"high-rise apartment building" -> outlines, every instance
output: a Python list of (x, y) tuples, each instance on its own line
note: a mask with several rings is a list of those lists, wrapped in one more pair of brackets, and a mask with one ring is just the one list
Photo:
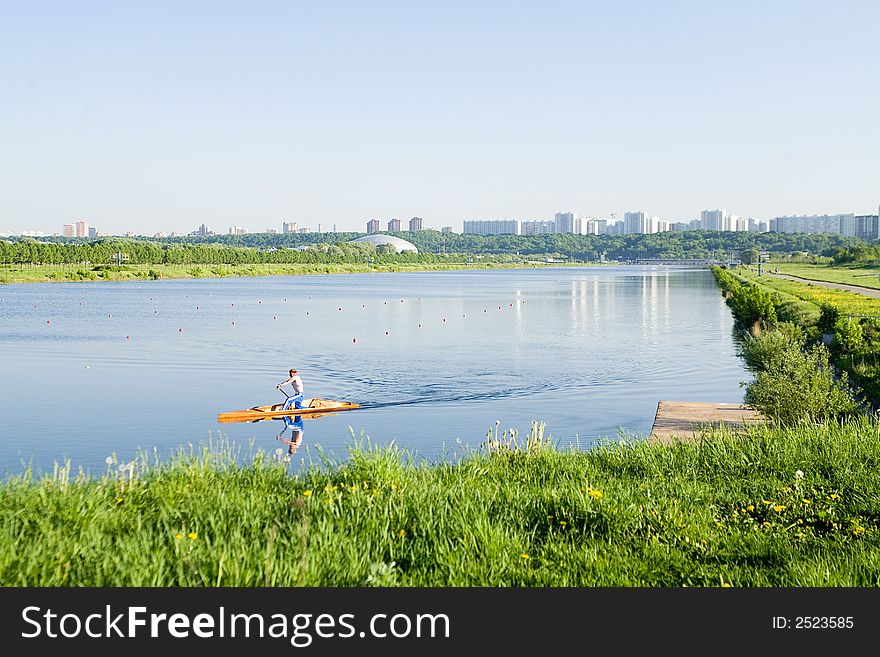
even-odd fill
[(90, 239), (94, 239), (98, 237), (98, 231), (96, 227), (89, 227), (88, 230), (88, 236)]
[(286, 234), (287, 233), (294, 233), (298, 232), (298, 226), (297, 222), (283, 222), (282, 227), (282, 232)]
[(373, 219), (368, 221), (366, 225), (366, 229), (368, 234), (374, 234), (379, 232), (379, 219)]
[(556, 224), (555, 220), (525, 220), (521, 222), (521, 235), (542, 234), (552, 234), (556, 232)]
[[(700, 224), (701, 228), (705, 230), (721, 231), (726, 230), (731, 230), (727, 210), (717, 209), (715, 210), (705, 210), (701, 211)], [(727, 227), (724, 226), (727, 221)]]
[(838, 234), (856, 236), (857, 224), (854, 215), (850, 214), (784, 216), (775, 218), (770, 220), (770, 232), (787, 233)]
[(390, 219), (387, 224), (389, 232), (401, 232), (401, 223), (399, 219)]
[(418, 217), (412, 217), (409, 222), (409, 231), (414, 232), (423, 230), (423, 222), (422, 218)]
[(555, 213), (554, 221), (555, 223), (555, 233), (576, 233), (576, 228), (577, 214), (568, 210), (567, 212), (559, 212)]
[(247, 230), (245, 228), (237, 226), (233, 226), (229, 228), (229, 234), (234, 235), (243, 235), (247, 234)]
[(510, 234), (517, 235), (521, 234), (519, 220), (467, 220), (463, 222), (463, 234), (484, 235), (493, 235)]
[(65, 237), (69, 237), (71, 238), (75, 236), (75, 224), (64, 224), (62, 234)]
[(605, 234), (607, 224), (607, 220), (590, 217), (581, 217), (576, 220), (575, 229), (575, 233), (582, 235), (594, 235)]
[(88, 222), (84, 221), (77, 221), (75, 224), (75, 236), (81, 238), (87, 238), (89, 235), (89, 226)]
[(868, 241), (874, 241), (880, 239), (880, 212), (876, 215), (861, 215), (855, 216), (856, 228), (856, 232), (855, 236)]
[(452, 233), (452, 227), (450, 226), (445, 226), (441, 228), (441, 232), (444, 233)]
[(624, 234), (642, 234), (650, 232), (649, 227), (650, 219), (645, 211), (629, 211), (624, 213), (623, 226), (623, 230)]

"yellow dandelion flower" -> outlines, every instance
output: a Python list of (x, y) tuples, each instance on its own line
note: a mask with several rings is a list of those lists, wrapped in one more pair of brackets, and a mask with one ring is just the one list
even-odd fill
[(762, 499), (762, 503), (766, 505), (770, 505), (772, 503), (768, 500), (764, 499)]
[(839, 494), (835, 493), (830, 496), (830, 499), (835, 500), (840, 499), (841, 497)]
[(192, 540), (196, 540), (198, 537), (198, 536), (197, 532), (191, 532), (186, 535)]
[(176, 540), (182, 540), (183, 536), (183, 534), (179, 533), (175, 535)]
[(528, 560), (530, 559), (530, 555), (524, 553), (520, 555), (522, 559)]
[(306, 490), (303, 492), (303, 496), (305, 497), (309, 497), (313, 494), (312, 490)]
[(588, 492), (589, 496), (595, 499), (600, 499), (604, 497), (604, 493), (600, 490), (588, 487)]
[(754, 511), (755, 508), (754, 505), (750, 504), (746, 507), (749, 512)]
[(564, 527), (565, 526), (567, 525), (567, 522), (563, 520), (562, 522), (561, 520), (559, 524)]
[(721, 585), (722, 588), (730, 588), (733, 586), (728, 582), (723, 582)]
[(123, 502), (123, 498), (121, 497), (117, 497), (116, 499), (116, 503), (119, 504)]
[(811, 500), (804, 498), (802, 500), (804, 504), (811, 504)]
[(762, 524), (762, 526), (767, 527), (771, 527), (772, 525), (772, 523), (768, 521), (764, 521)]
[(406, 531), (403, 529), (401, 529), (397, 534), (398, 538), (402, 538), (406, 536)]
[(784, 510), (786, 508), (785, 505), (775, 505), (772, 507), (775, 512), (780, 512)]

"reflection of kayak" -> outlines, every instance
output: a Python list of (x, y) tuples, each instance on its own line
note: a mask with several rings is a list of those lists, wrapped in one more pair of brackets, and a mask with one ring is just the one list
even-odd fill
[(303, 407), (299, 409), (293, 408), (282, 410), (283, 403), (263, 406), (258, 406), (246, 409), (222, 413), (218, 414), (218, 422), (252, 422), (265, 419), (280, 418), (288, 416), (295, 416), (314, 417), (320, 414), (357, 409), (361, 406), (355, 403), (325, 399), (313, 398), (303, 400)]

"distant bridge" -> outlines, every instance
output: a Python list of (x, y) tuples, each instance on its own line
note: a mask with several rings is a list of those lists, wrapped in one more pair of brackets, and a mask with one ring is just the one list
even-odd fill
[(641, 258), (633, 260), (633, 264), (640, 265), (665, 265), (680, 266), (703, 267), (710, 267), (714, 265), (729, 264), (738, 264), (738, 260), (731, 263), (721, 261), (711, 258), (685, 258), (681, 259), (667, 258)]

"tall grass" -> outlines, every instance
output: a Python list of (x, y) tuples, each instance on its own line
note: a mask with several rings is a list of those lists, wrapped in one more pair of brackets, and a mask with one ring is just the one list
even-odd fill
[(880, 423), (864, 416), (845, 424), (813, 424), (790, 429), (756, 426), (739, 436), (715, 430), (692, 444), (650, 445), (642, 440), (605, 445), (588, 452), (560, 452), (536, 430), (527, 438), (491, 435), (484, 448), (453, 462), (428, 463), (394, 447), (354, 446), (348, 459), (288, 476), (281, 456), (258, 452), (249, 465), (241, 465), (233, 447), (181, 453), (166, 463), (140, 459), (132, 465), (111, 463), (103, 477), (72, 476), (65, 467), (42, 479), (27, 474), (0, 483), (0, 584), (20, 586), (278, 586), (842, 586), (880, 586)]

